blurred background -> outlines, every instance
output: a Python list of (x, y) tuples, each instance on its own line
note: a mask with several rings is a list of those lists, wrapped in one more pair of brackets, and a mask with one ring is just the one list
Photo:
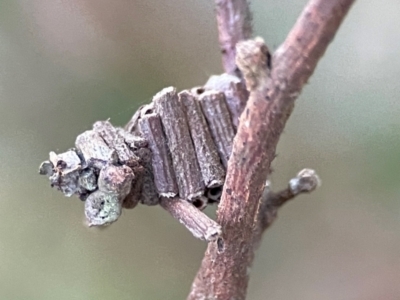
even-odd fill
[[(83, 204), (76, 198), (66, 198), (49, 187), (49, 181), (37, 173), (40, 162), (48, 158), (49, 150), (63, 151), (73, 146), (76, 135), (90, 128), (93, 122), (110, 118), (114, 125), (124, 125), (139, 105), (149, 102), (154, 94), (166, 86), (173, 85), (181, 89), (203, 84), (211, 74), (222, 73), (212, 1), (178, 0), (163, 1), (105, 0), (0, 0), (0, 299), (29, 299), (33, 300), (94, 299), (185, 299), (207, 244), (197, 240), (161, 208), (140, 206), (124, 213), (118, 222), (103, 230), (84, 227)], [(265, 235), (252, 269), (248, 300), (314, 299), (391, 300), (400, 299), (400, 114), (400, 2), (396, 0), (379, 1), (365, 0), (356, 3), (299, 99), (280, 142), (272, 180), (274, 189), (281, 189), (300, 169), (307, 167), (316, 169), (323, 181), (322, 187), (311, 195), (301, 196), (280, 211), (278, 220)], [(264, 37), (271, 49), (276, 49), (286, 36), (305, 4), (305, 0), (263, 1), (252, 1), (255, 33)], [(206, 211), (214, 216), (215, 206)]]

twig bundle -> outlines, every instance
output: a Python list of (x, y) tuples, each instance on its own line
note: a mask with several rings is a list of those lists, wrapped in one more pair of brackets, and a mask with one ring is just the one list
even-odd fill
[[(121, 213), (122, 208), (134, 208), (139, 202), (148, 205), (158, 205), (162, 197), (166, 209), (174, 206), (165, 204), (169, 199), (181, 198), (204, 210), (208, 203), (214, 203), (219, 201), (224, 183), (227, 163), (232, 149), (232, 144), (241, 110), (245, 105), (237, 106), (229, 105), (229, 100), (235, 98), (238, 103), (246, 103), (247, 94), (244, 84), (235, 76), (225, 74), (218, 76), (212, 76), (204, 88), (188, 90), (178, 93), (174, 87), (165, 88), (154, 96), (151, 103), (140, 108), (134, 115), (125, 128), (116, 128), (108, 121), (100, 121), (95, 123), (92, 130), (88, 130), (77, 137), (74, 148), (60, 154), (50, 153), (50, 160), (42, 163), (40, 173), (49, 177), (52, 187), (56, 187), (67, 197), (76, 195), (85, 202), (85, 213), (89, 226), (106, 225), (116, 221)], [(181, 202), (174, 200), (176, 207), (170, 213), (174, 215), (183, 209)]]

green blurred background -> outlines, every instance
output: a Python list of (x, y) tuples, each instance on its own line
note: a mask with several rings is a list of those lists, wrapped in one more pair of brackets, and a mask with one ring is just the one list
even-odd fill
[[(0, 299), (58, 300), (69, 299), (185, 299), (207, 245), (193, 238), (183, 227), (159, 207), (141, 207), (125, 212), (118, 222), (103, 230), (85, 228), (82, 203), (76, 198), (68, 199), (49, 187), (49, 181), (37, 174), (38, 164), (47, 158), (50, 150), (63, 151), (72, 146), (77, 135), (90, 127), (94, 121), (110, 118), (115, 125), (124, 125), (138, 106), (149, 101), (156, 92), (169, 85), (186, 88), (204, 83), (210, 75), (222, 72), (212, 1), (108, 0), (0, 0)], [(396, 0), (379, 1), (365, 0), (356, 3), (299, 99), (280, 142), (272, 178), (274, 188), (280, 189), (303, 167), (317, 169), (323, 181), (322, 187), (311, 195), (301, 196), (281, 210), (277, 222), (265, 235), (252, 269), (248, 299), (262, 300), (295, 299), (368, 299), (400, 299), (400, 2)], [(253, 1), (255, 31), (274, 49), (282, 42), (305, 4), (305, 0), (265, 1)], [(207, 212), (213, 215), (215, 208), (208, 208)]]

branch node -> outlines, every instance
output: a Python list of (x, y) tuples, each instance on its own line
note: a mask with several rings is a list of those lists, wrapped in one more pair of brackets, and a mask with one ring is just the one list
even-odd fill
[(263, 39), (259, 37), (251, 40), (243, 41), (237, 44), (236, 48), (237, 50), (236, 59), (236, 63), (241, 71), (246, 82), (247, 87), (250, 91), (255, 89), (263, 82), (267, 79), (270, 73), (271, 65), (271, 56), (269, 52), (268, 48), (265, 44)]
[(321, 186), (321, 181), (319, 177), (316, 172), (312, 169), (302, 169), (296, 176), (296, 177), (291, 179), (289, 183), (289, 188), (291, 192), (295, 195), (302, 193), (309, 193)]
[(260, 211), (261, 214), (267, 214), (266, 210), (275, 210), (280, 207), (285, 203), (290, 200), (303, 193), (309, 193), (313, 191), (321, 185), (321, 181), (319, 177), (316, 172), (312, 169), (303, 169), (295, 177), (290, 180), (287, 188), (283, 190), (276, 193), (270, 191), (264, 194)]

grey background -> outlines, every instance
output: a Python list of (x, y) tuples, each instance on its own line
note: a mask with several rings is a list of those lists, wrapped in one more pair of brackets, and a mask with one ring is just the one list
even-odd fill
[[(37, 175), (37, 167), (50, 150), (63, 151), (72, 146), (77, 134), (90, 128), (93, 121), (110, 118), (115, 125), (124, 125), (140, 104), (147, 103), (156, 92), (169, 85), (182, 89), (202, 84), (210, 75), (222, 72), (212, 1), (176, 0), (172, 1), (82, 0), (0, 0), (0, 299), (29, 299), (36, 300), (59, 299), (184, 299), (200, 263), (206, 244), (196, 239), (159, 207), (141, 207), (125, 212), (118, 222), (103, 230), (89, 229), (83, 225), (83, 204), (76, 198), (68, 199), (49, 187), (46, 179)], [(316, 169), (323, 180), (323, 186), (310, 196), (302, 196), (283, 208), (276, 223), (265, 235), (251, 272), (249, 299), (261, 300), (296, 299), (400, 299), (400, 81), (400, 2), (396, 0), (379, 1), (365, 0), (356, 3), (299, 99), (280, 142), (272, 178), (275, 189), (283, 188), (289, 179), (305, 166)], [(260, 1), (253, 1), (255, 30), (274, 50), (283, 40), (307, 1)], [(215, 207), (206, 210), (213, 216)]]

